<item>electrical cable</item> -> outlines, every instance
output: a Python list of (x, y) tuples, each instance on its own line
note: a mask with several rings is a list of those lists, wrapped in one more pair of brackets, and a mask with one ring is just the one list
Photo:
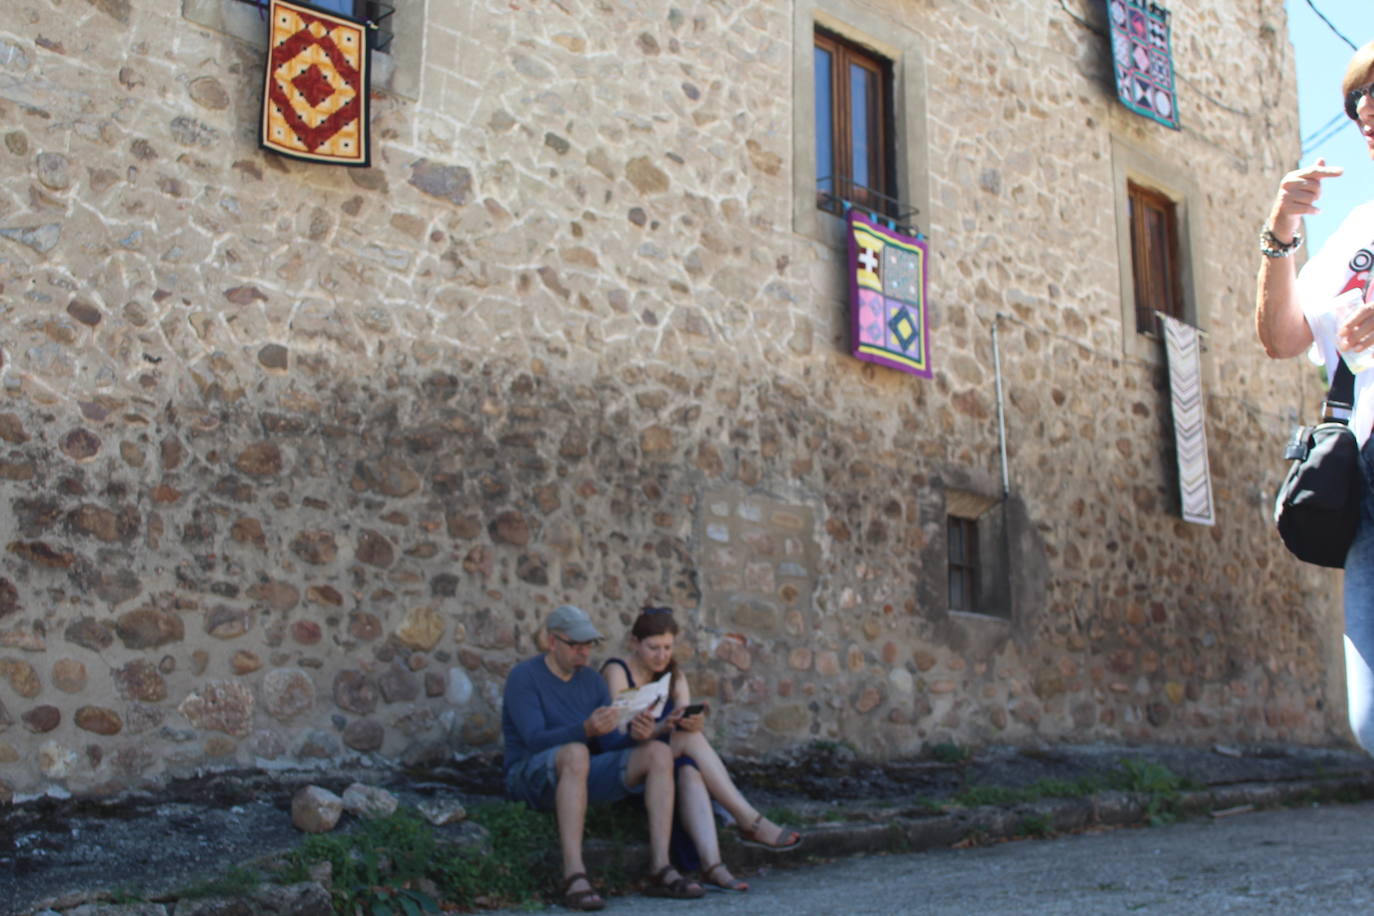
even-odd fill
[(1331, 128), (1339, 121), (1349, 119), (1344, 111), (1340, 111), (1323, 125), (1311, 131), (1307, 137), (1303, 138), (1302, 144), (1305, 148), (1316, 136), (1325, 132)]
[(1355, 50), (1358, 46), (1341, 32), (1316, 6), (1314, 0), (1306, 0), (1307, 4), (1312, 10), (1327, 26), (1334, 34)]
[(1331, 139), (1337, 135), (1348, 126), (1354, 125), (1356, 123), (1343, 116), (1343, 123), (1337, 123), (1321, 137), (1313, 141), (1304, 143), (1302, 150), (1302, 155), (1306, 155), (1314, 151)]

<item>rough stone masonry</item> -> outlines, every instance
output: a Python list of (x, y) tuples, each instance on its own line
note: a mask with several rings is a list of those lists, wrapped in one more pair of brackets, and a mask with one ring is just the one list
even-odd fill
[[(1299, 148), (1292, 64), (1281, 0), (1174, 5), (1183, 130), (1174, 133), (1115, 103), (1101, 4), (958, 0), (641, 0), (401, 1), (373, 104), (373, 167), (349, 170), (282, 159), (255, 146), (264, 54), (258, 12), (233, 0), (9, 0), (0, 27), (0, 798), (47, 792), (104, 793), (206, 768), (328, 763), (362, 756), (415, 761), (495, 747), (503, 675), (537, 648), (538, 621), (553, 605), (574, 601), (618, 635), (644, 602), (672, 604), (685, 627), (679, 654), (723, 748), (740, 755), (843, 739), (873, 757), (919, 752), (927, 743), (1344, 741), (1337, 577), (1290, 560), (1265, 520), (1289, 418), (1314, 408), (1319, 382), (1299, 365), (1268, 363), (1250, 338), (1254, 228)], [(849, 358), (842, 252), (795, 154), (810, 144), (809, 35), (817, 23), (892, 49), (904, 122), (902, 156), (929, 240), (933, 380), (908, 377)], [(1188, 173), (1193, 295), (1207, 306), (1206, 407), (1218, 525), (1205, 529), (1179, 520), (1163, 360), (1122, 321), (1114, 162), (1123, 148)], [(946, 516), (953, 503), (985, 510), (992, 608), (948, 610)], [(1002, 501), (992, 340), (999, 330), (1010, 494)]]

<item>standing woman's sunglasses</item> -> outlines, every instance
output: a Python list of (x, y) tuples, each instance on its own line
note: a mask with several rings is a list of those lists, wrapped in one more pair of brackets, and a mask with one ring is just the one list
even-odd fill
[(1358, 107), (1362, 98), (1374, 91), (1374, 84), (1370, 84), (1363, 87), (1354, 89), (1347, 93), (1345, 99), (1345, 110), (1350, 119), (1354, 120), (1358, 120)]

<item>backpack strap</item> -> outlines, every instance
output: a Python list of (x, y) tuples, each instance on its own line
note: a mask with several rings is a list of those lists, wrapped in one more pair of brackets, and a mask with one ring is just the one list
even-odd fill
[(1322, 422), (1334, 421), (1348, 424), (1352, 413), (1353, 403), (1354, 376), (1346, 364), (1344, 358), (1338, 354), (1338, 364), (1321, 409)]

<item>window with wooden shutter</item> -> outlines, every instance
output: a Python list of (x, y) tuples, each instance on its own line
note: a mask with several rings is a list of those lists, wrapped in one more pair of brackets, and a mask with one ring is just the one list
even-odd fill
[(823, 30), (816, 29), (813, 55), (817, 207), (839, 215), (843, 210), (842, 202), (847, 200), (878, 212), (886, 212), (897, 197), (893, 175), (891, 143), (892, 129), (891, 62), (863, 48)]
[(1176, 205), (1172, 199), (1158, 191), (1129, 181), (1127, 187), (1137, 333), (1152, 333), (1157, 331), (1155, 311), (1184, 320)]

